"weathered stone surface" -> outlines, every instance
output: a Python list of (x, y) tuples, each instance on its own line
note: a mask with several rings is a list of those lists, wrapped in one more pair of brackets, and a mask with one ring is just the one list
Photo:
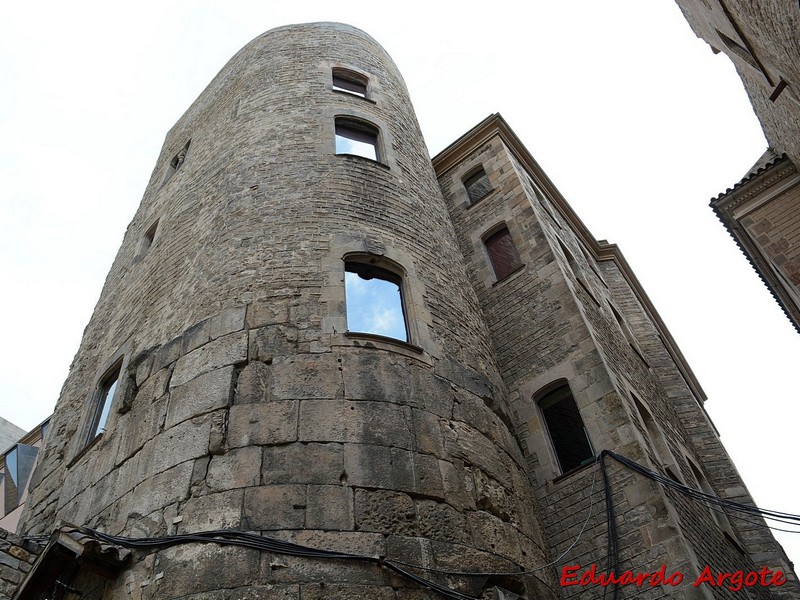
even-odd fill
[[(158, 598), (174, 598), (181, 597), (184, 590), (191, 589), (198, 593), (221, 589), (230, 589), (257, 583), (259, 578), (260, 553), (255, 549), (227, 546), (219, 546), (211, 544), (186, 544), (167, 549), (159, 553), (159, 569), (164, 575), (152, 584), (158, 586)], [(204, 575), (198, 577), (199, 572)]]
[(231, 448), (252, 445), (264, 445), (283, 444), (297, 440), (298, 418), (298, 401), (285, 400), (255, 404), (233, 405), (229, 411), (229, 420), (227, 441)]
[(339, 485), (344, 472), (343, 446), (341, 444), (296, 443), (287, 445), (267, 447), (263, 448), (263, 457), (261, 478), (263, 484), (299, 483), (325, 485)]
[(428, 539), (439, 540), (461, 543), (469, 543), (469, 538), (466, 517), (451, 506), (442, 502), (427, 500), (417, 500), (416, 503), (419, 522), (419, 535)]
[(345, 487), (341, 485), (325, 485), (321, 486), (313, 485), (308, 487), (307, 504), (306, 527), (310, 529), (333, 530), (352, 530), (354, 526), (353, 491), (350, 487)]
[(277, 358), (273, 361), (272, 398), (279, 399), (336, 398), (341, 396), (341, 377), (335, 357), (328, 354), (316, 354), (312, 355), (302, 355), (286, 358)]
[(171, 390), (166, 419), (165, 428), (169, 428), (182, 421), (229, 405), (232, 397), (234, 378), (234, 366), (230, 366), (214, 370), (199, 376), (183, 385), (175, 387)]
[(334, 441), (360, 443), (366, 443), (410, 449), (414, 446), (414, 436), (411, 423), (411, 413), (409, 408), (383, 402), (314, 400), (303, 400), (300, 407), (299, 436), (300, 441)]
[(230, 528), (241, 529), (244, 491), (235, 489), (234, 490), (217, 493), (213, 493), (191, 498), (185, 503), (180, 514), (182, 520), (179, 524), (179, 532), (196, 532)]
[(271, 367), (263, 362), (255, 361), (251, 361), (240, 373), (236, 383), (235, 404), (259, 403), (270, 399), (269, 394), (271, 390), (270, 378), (271, 376)]
[(244, 328), (247, 306), (238, 306), (225, 309), (211, 319), (210, 326), (210, 336), (212, 340), (219, 338), (228, 334), (240, 331)]
[(238, 364), (247, 360), (247, 343), (248, 337), (246, 332), (228, 334), (202, 346), (179, 359), (176, 364), (170, 384), (174, 388), (182, 385), (204, 373), (230, 365)]
[(302, 596), (303, 600), (395, 600), (395, 595), (394, 591), (391, 587), (385, 586), (371, 586), (330, 584), (321, 583), (317, 584), (310, 584), (302, 586)]
[(297, 529), (304, 527), (306, 502), (306, 485), (272, 485), (245, 490), (243, 528), (251, 530)]
[(251, 356), (260, 361), (272, 361), (275, 357), (282, 356), (284, 357), (296, 354), (298, 347), (298, 337), (296, 328), (285, 325), (269, 325), (256, 329), (250, 330), (250, 352)]
[(221, 491), (257, 485), (260, 481), (261, 467), (261, 449), (255, 446), (231, 449), (223, 455), (213, 457), (209, 463), (206, 482), (210, 490)]
[(417, 530), (415, 505), (411, 497), (406, 494), (396, 492), (379, 490), (371, 491), (357, 489), (355, 493), (355, 517), (357, 529), (361, 531), (389, 532), (401, 535), (416, 536)]

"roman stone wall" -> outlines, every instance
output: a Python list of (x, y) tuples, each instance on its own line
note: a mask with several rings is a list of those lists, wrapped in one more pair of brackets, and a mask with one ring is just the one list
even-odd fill
[[(232, 59), (168, 135), (142, 203), (127, 232), (57, 405), (23, 528), (46, 533), (60, 520), (133, 537), (153, 537), (218, 528), (239, 528), (305, 544), (402, 560), (421, 567), (478, 572), (515, 572), (545, 565), (547, 554), (521, 449), (509, 428), (508, 398), (490, 344), (404, 84), (388, 56), (370, 37), (346, 25), (316, 24), (276, 29), (255, 40)], [(433, 597), (417, 585), (377, 566), (292, 558), (248, 549), (195, 545), (136, 555), (135, 564), (109, 585), (109, 597), (175, 598), (222, 597), (244, 588), (276, 597)], [(347, 331), (344, 259), (350, 256), (391, 268), (401, 277), (409, 343)], [(494, 585), (547, 598), (558, 594), (551, 569), (535, 575), (503, 578), (418, 573), (472, 594), (488, 593)], [(334, 153), (334, 121), (340, 115), (373, 123), (379, 130), (379, 160)], [(98, 385), (115, 363), (122, 367), (105, 433), (87, 442)], [(344, 67), (369, 77), (367, 98), (331, 89), (331, 68)]]

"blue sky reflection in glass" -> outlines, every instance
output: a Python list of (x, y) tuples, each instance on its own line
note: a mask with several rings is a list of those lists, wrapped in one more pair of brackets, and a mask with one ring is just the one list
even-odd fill
[[(374, 334), (397, 339), (403, 341), (408, 341), (399, 282), (382, 277), (390, 272), (379, 269), (362, 269), (360, 264), (355, 265), (361, 275), (350, 270), (353, 266), (348, 264), (345, 281), (348, 331)], [(365, 279), (364, 274), (371, 278)]]
[(377, 131), (372, 130), (366, 126), (354, 125), (348, 122), (344, 123), (337, 121), (335, 131), (336, 154), (351, 154), (378, 161), (377, 140)]

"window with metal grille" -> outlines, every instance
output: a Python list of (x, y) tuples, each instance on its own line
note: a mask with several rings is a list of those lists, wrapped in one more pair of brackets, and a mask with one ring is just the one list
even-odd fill
[(594, 452), (576, 403), (567, 384), (565, 384), (545, 394), (538, 402), (542, 412), (562, 473), (566, 473), (594, 460)]
[(341, 118), (336, 118), (335, 123), (335, 136), (336, 154), (345, 154), (358, 156), (376, 161), (380, 159), (378, 139), (378, 129), (369, 123)]
[(483, 168), (480, 169), (464, 179), (463, 184), (466, 189), (471, 204), (482, 198), (492, 191), (492, 189), (487, 176)]
[(367, 98), (367, 90), (368, 82), (367, 78), (362, 75), (346, 69), (334, 68), (332, 71), (332, 90), (352, 94), (363, 98)]
[(498, 231), (487, 238), (484, 242), (488, 254), (497, 280), (503, 279), (521, 267), (522, 265), (519, 255), (507, 228), (503, 228)]

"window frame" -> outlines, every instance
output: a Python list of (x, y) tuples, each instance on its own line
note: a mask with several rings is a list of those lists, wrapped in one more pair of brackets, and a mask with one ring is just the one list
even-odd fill
[[(559, 478), (579, 470), (595, 462), (598, 457), (579, 407), (568, 381), (562, 379), (554, 382), (541, 390), (534, 397), (534, 402), (540, 413), (553, 455), (554, 462), (560, 472)], [(559, 450), (561, 439), (554, 436), (553, 427), (546, 411), (547, 407), (543, 407), (542, 403), (559, 393), (564, 393), (565, 390), (567, 395), (554, 401), (553, 405), (566, 401), (571, 401), (572, 408), (574, 408), (574, 414), (580, 421), (582, 436), (585, 440), (590, 455), (583, 458), (577, 465), (569, 465), (569, 469), (564, 467), (565, 458)]]
[[(487, 197), (494, 191), (494, 189), (489, 181), (489, 178), (483, 165), (478, 165), (477, 167), (467, 172), (467, 174), (460, 180), (467, 194), (469, 206), (473, 205)], [(487, 188), (479, 195), (473, 196), (471, 192), (471, 188), (485, 177)]]
[(95, 439), (105, 435), (114, 400), (118, 396), (121, 385), (123, 358), (119, 358), (104, 374), (99, 380), (93, 395), (92, 406), (92, 417), (88, 424), (86, 440), (86, 445), (91, 444)]
[[(347, 115), (337, 115), (334, 119), (334, 150), (336, 155), (347, 156), (354, 156), (374, 162), (379, 164), (383, 164), (383, 149), (381, 141), (381, 129), (376, 125), (369, 121)], [(338, 140), (339, 137), (364, 144), (371, 145), (374, 150), (374, 158), (370, 156), (349, 152), (340, 152)], [(351, 137), (342, 134), (339, 130), (346, 130), (355, 134)], [(374, 141), (367, 141), (358, 138), (367, 136), (374, 137)]]
[[(347, 324), (346, 335), (350, 337), (374, 337), (379, 339), (413, 346), (408, 303), (407, 298), (406, 281), (407, 277), (402, 267), (381, 257), (357, 254), (343, 256), (344, 274), (343, 278), (344, 286), (345, 314)], [(350, 328), (350, 321), (347, 317), (347, 309), (352, 304), (348, 300), (347, 281), (347, 273), (353, 273), (366, 280), (377, 279), (397, 285), (399, 298), (399, 308), (405, 334), (405, 339), (395, 337), (372, 332), (354, 330)], [(369, 271), (372, 276), (368, 279), (364, 278), (359, 271), (364, 272)]]
[[(495, 277), (495, 284), (505, 280), (523, 268), (525, 264), (522, 260), (517, 246), (506, 223), (503, 223), (489, 230), (489, 231), (480, 238), (493, 273)], [(507, 239), (506, 249), (513, 249), (515, 262), (507, 271), (499, 272), (498, 266), (504, 264), (500, 261), (500, 257), (494, 249), (499, 247), (493, 240), (505, 232), (504, 239)]]
[[(365, 74), (343, 67), (332, 67), (331, 72), (331, 87), (332, 91), (357, 97), (370, 101), (370, 78)], [(351, 84), (355, 89), (348, 88), (346, 84)], [(338, 81), (345, 85), (336, 84)], [(360, 91), (363, 86), (363, 93)]]

